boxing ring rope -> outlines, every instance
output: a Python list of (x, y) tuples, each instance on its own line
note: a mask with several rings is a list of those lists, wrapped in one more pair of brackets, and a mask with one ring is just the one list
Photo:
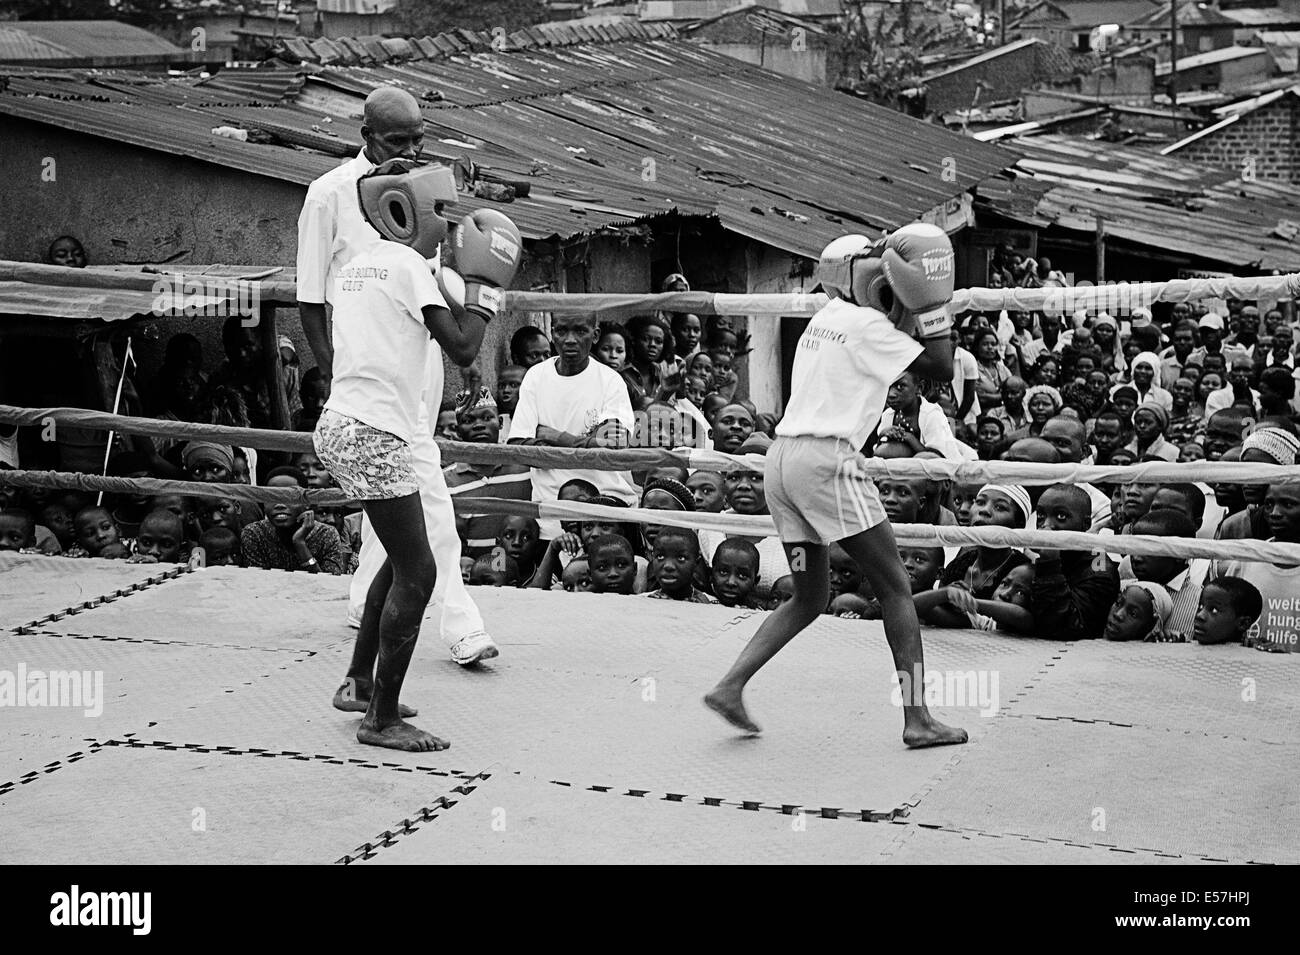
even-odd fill
[[(890, 459), (866, 458), (862, 469), (873, 478), (945, 480), (961, 483), (1012, 483), (1026, 485), (1047, 485), (1057, 483), (1273, 483), (1300, 479), (1300, 465), (1287, 466), (1236, 462), (1146, 462), (1123, 466), (991, 461), (955, 461), (944, 459)], [(437, 442), (446, 461), (492, 465), (517, 464), (533, 467), (640, 471), (662, 466), (714, 470), (740, 467), (762, 470), (765, 458), (757, 454), (737, 455), (694, 449), (569, 449), (528, 445), (481, 444), (451, 441), (439, 438)], [(266, 450), (313, 452), (311, 433), (242, 428), (124, 416), (77, 408), (22, 408), (0, 404), (0, 423), (45, 427), (49, 422), (160, 437), (209, 440)], [(186, 493), (174, 488), (157, 493)]]
[[(900, 546), (940, 546), (963, 545), (1089, 551), (1148, 556), (1248, 561), (1300, 565), (1300, 544), (1248, 540), (1208, 540), (1134, 535), (1102, 536), (1083, 532), (1023, 530), (999, 527), (973, 527), (896, 524), (892, 526)], [(560, 520), (599, 520), (617, 523), (637, 522), (748, 536), (777, 536), (771, 517), (766, 515), (741, 515), (618, 507), (572, 502), (535, 502), (482, 497), (452, 497), (453, 509), (459, 516), (508, 515)], [(314, 508), (344, 505), (351, 501), (340, 489), (275, 488), (143, 478), (106, 477), (61, 472), (0, 470), (0, 486), (179, 495), (236, 500), (253, 503), (286, 503)]]
[[(1071, 312), (1078, 309), (1128, 309), (1146, 307), (1156, 302), (1178, 303), (1210, 298), (1235, 298), (1247, 300), (1294, 298), (1300, 295), (1300, 273), (1277, 276), (1213, 278), (1035, 288), (968, 288), (955, 290), (948, 312), (1011, 310)], [(807, 292), (744, 294), (689, 292), (633, 294), (607, 293), (570, 293), (507, 291), (503, 299), (507, 308), (560, 315), (617, 312), (630, 314), (657, 311), (749, 317), (810, 317), (828, 301), (824, 294)]]

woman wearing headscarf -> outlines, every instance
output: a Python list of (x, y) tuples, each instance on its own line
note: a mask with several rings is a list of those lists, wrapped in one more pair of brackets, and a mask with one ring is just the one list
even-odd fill
[(1028, 414), (1029, 422), (1027, 426), (1008, 435), (1008, 443), (1028, 437), (1039, 437), (1046, 422), (1057, 415), (1061, 410), (1064, 404), (1062, 396), (1058, 389), (1049, 385), (1034, 385), (1026, 390), (1024, 404)]
[[(1141, 352), (1135, 356), (1131, 364), (1131, 379), (1127, 386), (1136, 390), (1139, 407), (1148, 402), (1153, 402), (1162, 406), (1168, 415), (1172, 410), (1173, 402), (1172, 394), (1157, 383), (1161, 367), (1161, 360), (1153, 352)], [(1111, 390), (1112, 399), (1118, 389), (1125, 385), (1117, 384)]]
[(1103, 355), (1103, 367), (1110, 373), (1119, 377), (1111, 380), (1127, 380), (1127, 363), (1124, 357), (1118, 322), (1106, 312), (1101, 312), (1094, 320), (1091, 327), (1093, 342)]
[(1135, 411), (1132, 419), (1134, 439), (1127, 447), (1136, 454), (1138, 461), (1157, 456), (1169, 462), (1175, 462), (1179, 454), (1179, 447), (1167, 440), (1166, 433), (1169, 423), (1169, 413), (1157, 402), (1147, 401), (1139, 406)]
[(1001, 389), (1004, 382), (1013, 375), (1003, 360), (1002, 349), (998, 334), (993, 328), (985, 327), (977, 330), (974, 341), (974, 354), (976, 358), (978, 375), (976, 389), (980, 406), (986, 413), (992, 409), (1000, 406), (1002, 400)]
[[(1215, 534), (1216, 539), (1253, 539), (1266, 540), (1273, 536), (1269, 529), (1264, 501), (1267, 491), (1266, 484), (1243, 484), (1240, 489), (1247, 505), (1245, 509), (1231, 514), (1223, 520)], [(1300, 439), (1279, 427), (1265, 427), (1255, 430), (1242, 441), (1240, 459), (1243, 463), (1289, 465), (1294, 465), (1300, 457)]]

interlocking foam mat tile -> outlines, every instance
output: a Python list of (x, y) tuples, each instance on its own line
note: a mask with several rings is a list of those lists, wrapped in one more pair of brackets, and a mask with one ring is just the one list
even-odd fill
[(347, 638), (353, 631), (346, 627), (349, 577), (255, 570), (227, 567), (213, 567), (200, 570), (56, 623), (57, 627), (109, 636), (152, 637), (169, 641), (299, 649), (316, 649)]
[(374, 854), (365, 864), (661, 864), (684, 863), (711, 864), (858, 864), (880, 861), (894, 834), (888, 824), (792, 815), (728, 805), (715, 806), (668, 801), (661, 795), (632, 796), (613, 792), (601, 793), (508, 774), (494, 774), (489, 779), (475, 781), (475, 788), (443, 814)]
[(281, 668), (308, 654), (114, 640), (80, 639), (65, 635), (34, 634), (0, 636), (0, 692), (10, 685), (15, 693), (13, 700), (0, 696), (5, 704), (0, 712), (0, 784), (80, 748), (85, 738), (105, 739), (134, 732), (147, 732), (156, 721), (253, 686)]
[(1269, 744), (1164, 731), (1031, 718), (1001, 720), (989, 745), (966, 747), (956, 767), (919, 800), (907, 818), (912, 822), (992, 833), (1063, 839), (1077, 843), (1240, 862), (1300, 862), (1300, 797), (1295, 770), (1300, 763), (1300, 746)]
[(1014, 704), (1011, 711), (1018, 714), (1081, 718), (1201, 734), (1238, 737), (1271, 742), (1294, 742), (1300, 722), (1300, 654), (1265, 653), (1246, 647), (1155, 644), (1127, 645), (1087, 640), (1074, 646), (1052, 670), (1051, 678), (1036, 685)]
[(441, 796), (460, 781), (443, 777), (305, 760), (106, 746), (95, 754), (25, 786), (0, 793), (0, 838), (7, 862), (31, 864), (330, 864), (381, 833), (393, 820), (419, 814), (420, 808), (438, 805)]
[(1167, 865), (1212, 864), (1198, 858), (1150, 852), (1140, 852), (1071, 842), (1056, 838), (1049, 839), (966, 831), (936, 830), (913, 824), (895, 825), (891, 827), (898, 831), (898, 837), (887, 853), (886, 864), (895, 865), (919, 864), (932, 865)]
[[(130, 564), (123, 560), (77, 559), (6, 553), (0, 553), (0, 630), (20, 627), (51, 614), (62, 612), (177, 571), (178, 565)], [(133, 593), (129, 599), (137, 599), (141, 593)]]

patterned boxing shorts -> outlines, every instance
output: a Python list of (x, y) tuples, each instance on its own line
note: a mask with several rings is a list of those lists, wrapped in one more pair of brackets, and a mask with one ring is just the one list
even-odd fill
[(420, 491), (414, 467), (411, 450), (407, 443), (393, 434), (376, 429), (348, 416), (326, 409), (321, 415), (312, 438), (317, 455), (343, 491), (351, 498), (362, 501), (399, 498)]

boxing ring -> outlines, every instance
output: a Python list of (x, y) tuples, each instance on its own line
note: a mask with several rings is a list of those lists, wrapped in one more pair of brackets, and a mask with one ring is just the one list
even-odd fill
[[(503, 655), (470, 670), (450, 662), (434, 625), (426, 625), (402, 698), (422, 710), (418, 723), (451, 740), (447, 752), (409, 754), (360, 746), (354, 739), (360, 716), (331, 709), (355, 633), (343, 625), (348, 579), (236, 568), (178, 569), (89, 560), (3, 554), (0, 560), (0, 659), (29, 670), (103, 671), (103, 712), (97, 718), (74, 708), (16, 707), (0, 715), (0, 835), (8, 861), (49, 863), (794, 862), (892, 863), (923, 862), (1075, 863), (1294, 862), (1300, 859), (1296, 765), (1300, 764), (1300, 656), (1227, 646), (1067, 643), (929, 628), (923, 633), (930, 672), (996, 675), (997, 705), (938, 707), (935, 715), (971, 732), (967, 746), (914, 751), (902, 747), (900, 713), (891, 700), (892, 667), (880, 623), (823, 617), (758, 674), (747, 696), (765, 734), (740, 737), (698, 702), (757, 627), (766, 612), (659, 601), (602, 595), (478, 588), (473, 591)], [(1258, 685), (1252, 700), (1242, 699), (1246, 680)]]
[[(34, 863), (829, 863), (1283, 863), (1300, 861), (1300, 656), (1229, 646), (1065, 642), (924, 627), (926, 665), (965, 701), (932, 707), (938, 719), (968, 729), (969, 745), (914, 751), (903, 748), (891, 659), (879, 622), (822, 617), (756, 676), (745, 697), (764, 735), (740, 736), (699, 702), (753, 633), (767, 612), (605, 595), (479, 588), (472, 591), (502, 656), (470, 669), (453, 664), (428, 617), (402, 696), (421, 711), (417, 724), (452, 741), (444, 753), (405, 753), (362, 746), (354, 739), (361, 715), (335, 711), (330, 701), (347, 668), (354, 632), (344, 625), (349, 577), (0, 554), (0, 672), (100, 674), (100, 713), (83, 706), (24, 705), (0, 707), (0, 841), (7, 861)], [(1139, 465), (1123, 468), (893, 460), (875, 463), (883, 474), (1053, 482), (1172, 474), (1214, 481), (1300, 473), (1274, 465)], [(9, 483), (119, 490), (129, 486), (254, 500), (329, 503), (333, 493), (7, 471)], [(1227, 555), (1236, 547), (1283, 558), (1297, 545), (1108, 537), (1107, 551)], [(990, 528), (899, 527), (900, 542), (1033, 542), (1035, 532)], [(562, 505), (508, 504), (523, 513), (573, 517), (589, 514), (701, 526), (701, 516)], [(235, 436), (233, 430), (102, 416), (121, 430)], [(563, 452), (596, 466), (670, 459), (672, 451)], [(452, 452), (543, 462), (558, 449), (450, 445)], [(69, 409), (8, 409), (0, 420), (81, 420)], [(290, 449), (305, 435), (244, 433), (257, 447)]]

